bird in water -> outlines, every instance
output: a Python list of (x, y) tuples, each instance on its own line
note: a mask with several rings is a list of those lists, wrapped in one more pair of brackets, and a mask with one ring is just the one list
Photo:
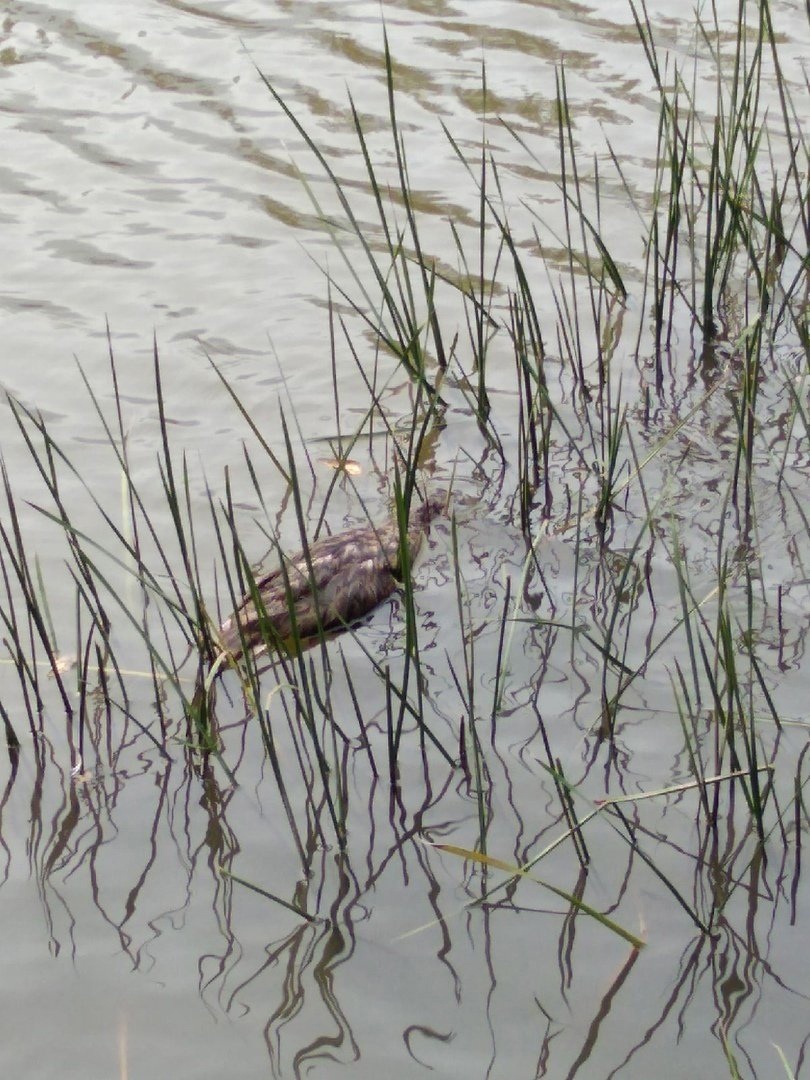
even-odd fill
[[(266, 642), (279, 643), (291, 639), (306, 640), (323, 631), (342, 627), (365, 615), (395, 591), (401, 571), (400, 530), (395, 518), (382, 524), (356, 527), (312, 543), (307, 550), (283, 558), (283, 566), (256, 580), (259, 604), (253, 591), (248, 593), (220, 628), (220, 640), (223, 650), (235, 657)], [(445, 507), (445, 499), (432, 495), (411, 511), (407, 535), (408, 550), (411, 560), (416, 556), (429, 524)]]

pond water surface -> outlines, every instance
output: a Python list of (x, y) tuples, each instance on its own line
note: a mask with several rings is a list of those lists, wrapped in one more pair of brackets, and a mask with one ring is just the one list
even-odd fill
[[(439, 490), (453, 486), (456, 525), (440, 520), (416, 566), (416, 613), (431, 728), (446, 757), (406, 721), (397, 790), (388, 775), (385, 668), (395, 686), (402, 672), (404, 609), (397, 597), (354, 632), (331, 641), (331, 709), (348, 736), (330, 758), (347, 799), (347, 849), (341, 852), (314, 761), (286, 693), (269, 675), (265, 705), (290, 790), (282, 798), (257, 725), (231, 672), (216, 690), (221, 755), (205, 759), (187, 750), (185, 721), (169, 691), (159, 710), (140, 636), (120, 611), (140, 600), (128, 566), (103, 563), (122, 605), (112, 633), (129, 698), (127, 719), (94, 697), (82, 760), (52, 681), (39, 729), (30, 724), (13, 664), (0, 665), (0, 699), (23, 745), (0, 765), (1, 1075), (23, 1077), (474, 1077), (687, 1078), (730, 1075), (729, 1056), (745, 1078), (782, 1076), (778, 1045), (797, 1076), (808, 1075), (807, 896), (797, 851), (808, 820), (791, 802), (805, 777), (809, 535), (784, 487), (807, 489), (807, 452), (789, 426), (790, 400), (763, 392), (763, 413), (785, 439), (758, 451), (756, 616), (762, 678), (784, 726), (777, 732), (759, 680), (751, 696), (765, 758), (777, 763), (776, 797), (760, 844), (737, 795), (717, 831), (707, 828), (693, 789), (629, 807), (634, 843), (604, 819), (589, 826), (587, 871), (566, 841), (533, 871), (645, 941), (643, 950), (539, 884), (525, 880), (471, 907), (506, 875), (430, 844), (480, 848), (482, 807), (489, 856), (522, 865), (567, 831), (549, 763), (579, 792), (581, 816), (603, 798), (665, 789), (692, 777), (674, 685), (690, 662), (682, 637), (667, 638), (683, 609), (672, 554), (680, 537), (708, 623), (717, 616), (717, 552), (736, 447), (732, 394), (721, 387), (681, 430), (724, 364), (733, 369), (733, 341), (708, 360), (689, 320), (681, 316), (658, 385), (635, 344), (646, 332), (642, 210), (654, 200), (659, 98), (626, 0), (574, 3), (521, 0), (297, 0), (59, 4), (9, 1), (0, 28), (3, 390), (39, 415), (111, 518), (123, 521), (121, 471), (82, 378), (78, 361), (110, 423), (116, 414), (108, 347), (115, 353), (131, 472), (159, 535), (174, 535), (156, 462), (161, 438), (153, 372), (157, 344), (175, 463), (187, 454), (198, 557), (211, 605), (227, 606), (208, 501), (226, 500), (225, 469), (250, 560), (264, 559), (270, 543), (253, 518), (298, 547), (299, 527), (283, 481), (216, 374), (218, 365), (276, 456), (286, 457), (279, 404), (291, 426), (312, 530), (329, 486), (337, 429), (353, 430), (369, 407), (368, 389), (337, 320), (342, 314), (366, 377), (374, 370), (376, 341), (336, 287), (358, 296), (350, 267), (380, 303), (355, 244), (347, 267), (321, 217), (341, 210), (309, 148), (261, 81), (266, 75), (346, 184), (369, 237), (382, 239), (349, 102), (352, 96), (384, 184), (396, 184), (384, 58), (383, 17), (394, 63), (398, 116), (424, 244), (443, 273), (463, 276), (450, 222), (471, 252), (477, 240), (477, 190), (441, 125), (476, 164), (484, 130), (503, 183), (503, 202), (533, 276), (560, 419), (579, 432), (560, 314), (558, 282), (567, 272), (556, 94), (562, 64), (580, 160), (604, 175), (599, 228), (628, 286), (627, 310), (609, 321), (638, 459), (665, 440), (667, 449), (647, 467), (649, 498), (667, 497), (666, 527), (639, 542), (646, 514), (641, 500), (619, 513), (609, 554), (565, 524), (589, 490), (590, 464), (559, 444), (548, 458), (558, 500), (538, 529), (538, 569), (529, 573), (517, 505), (515, 364), (495, 339), (490, 362), (494, 424), (511, 463), (501, 468), (457, 381), (424, 469)], [(75, 653), (77, 601), (62, 530), (26, 503), (44, 503), (43, 486), (10, 409), (0, 439), (30, 560), (37, 555), (61, 651)], [(393, 454), (385, 432), (354, 447), (359, 477), (337, 483), (325, 515), (332, 530), (388, 512)], [(685, 69), (712, 56), (690, 6), (649, 5), (658, 48)], [(625, 693), (613, 752), (597, 737), (604, 703), (602, 640), (621, 640), (623, 671), (657, 660)], [(800, 91), (809, 35), (801, 4), (771, 3), (786, 79)], [(380, 397), (394, 426), (412, 413), (413, 385), (382, 356)], [(61, 492), (102, 545), (110, 544), (78, 476), (64, 469)], [(460, 367), (473, 378), (463, 313), (442, 295), (437, 301), (448, 343), (459, 330)], [(774, 359), (806, 399), (801, 343), (788, 333)], [(479, 800), (474, 776), (454, 763), (476, 720), (485, 772)], [(705, 700), (693, 713), (695, 740), (714, 740), (713, 711)], [(718, 3), (722, 42), (734, 43), (737, 4)], [(709, 66), (692, 87), (702, 107), (715, 93)], [(265, 515), (243, 455), (261, 463)], [(735, 578), (733, 608), (744, 619), (748, 593)], [(713, 913), (713, 937), (704, 933), (689, 912)], [(308, 912), (311, 923), (244, 882)], [(505, 683), (496, 686), (497, 655), (506, 648)], [(779, 114), (775, 84), (765, 83), (763, 98)], [(504, 645), (500, 617), (514, 610)]]

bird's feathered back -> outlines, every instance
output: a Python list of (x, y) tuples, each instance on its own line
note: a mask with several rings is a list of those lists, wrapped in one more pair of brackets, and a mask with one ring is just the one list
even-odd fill
[[(220, 629), (221, 642), (224, 650), (238, 657), (242, 652), (266, 642), (276, 644), (292, 638), (303, 640), (317, 634), (319, 629), (328, 630), (348, 624), (370, 611), (395, 590), (401, 569), (400, 531), (396, 521), (390, 518), (385, 524), (360, 526), (315, 542), (306, 550), (284, 558), (280, 567), (256, 581), (256, 593), (248, 593)], [(433, 495), (411, 511), (407, 541), (410, 559), (414, 559), (429, 523), (444, 509), (444, 499)]]

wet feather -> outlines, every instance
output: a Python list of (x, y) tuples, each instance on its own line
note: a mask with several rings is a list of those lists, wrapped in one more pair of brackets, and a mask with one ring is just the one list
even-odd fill
[[(398, 584), (401, 558), (399, 528), (394, 519), (379, 526), (360, 526), (315, 542), (308, 549), (284, 558), (283, 565), (256, 581), (259, 603), (253, 593), (247, 594), (219, 630), (223, 649), (236, 657), (267, 642), (276, 645), (290, 639), (306, 640), (323, 631), (337, 628), (361, 618), (393, 593)], [(444, 508), (444, 500), (434, 496), (412, 511), (408, 529), (408, 548), (411, 560), (416, 555), (430, 521)]]

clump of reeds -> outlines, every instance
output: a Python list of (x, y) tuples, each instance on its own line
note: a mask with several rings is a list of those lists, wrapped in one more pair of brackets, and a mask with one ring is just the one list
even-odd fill
[[(312, 188), (307, 189), (342, 258), (349, 285), (330, 272), (327, 282), (412, 385), (412, 413), (402, 430), (392, 423), (380, 385), (358, 361), (368, 412), (349, 438), (336, 426), (339, 464), (374, 424), (386, 434), (391, 454), (392, 510), (404, 538), (428, 445), (439, 442), (449, 406), (471, 417), (486, 449), (464, 478), (493, 484), (524, 539), (524, 565), (506, 583), (486, 637), (466, 581), (463, 531), (452, 520), (450, 552), (460, 647), (445, 663), (462, 707), (455, 753), (430, 720), (416, 588), (404, 539), (401, 560), (402, 650), (396, 669), (357, 641), (382, 692), (387, 760), (383, 769), (368, 738), (362, 691), (342, 649), (323, 629), (306, 642), (295, 625), (282, 643), (265, 620), (264, 653), (241, 647), (235, 677), (260, 731), (293, 830), (297, 829), (288, 769), (278, 752), (282, 729), (318, 830), (324, 805), (331, 835), (346, 843), (349, 797), (343, 762), (353, 739), (332, 703), (338, 678), (375, 777), (385, 771), (393, 793), (401, 783), (399, 761), (409, 729), (414, 731), (429, 774), (430, 755), (463, 772), (477, 806), (477, 855), (487, 858), (495, 754), (513, 658), (550, 632), (568, 634), (571, 664), (599, 665), (599, 704), (593, 728), (613, 770), (621, 769), (625, 704), (654, 671), (672, 687), (672, 708), (706, 827), (713, 831), (734, 814), (739, 790), (759, 843), (782, 823), (768, 817), (776, 786), (761, 723), (781, 723), (757, 633), (772, 614), (773, 599), (764, 587), (757, 501), (765, 483), (777, 486), (797, 526), (785, 543), (785, 562), (804, 569), (810, 529), (787, 450), (807, 435), (807, 144), (779, 62), (769, 3), (762, 3), (755, 25), (743, 19), (729, 51), (717, 25), (695, 24), (715, 71), (715, 102), (694, 99), (695, 73), (661, 55), (643, 0), (632, 11), (660, 102), (650, 199), (636, 197), (616, 148), (608, 146), (606, 166), (581, 150), (562, 65), (556, 82), (562, 263), (554, 265), (550, 307), (541, 305), (534, 263), (507, 213), (503, 179), (484, 132), (479, 156), (471, 161), (446, 133), (479, 209), (474, 252), (450, 225), (458, 273), (442, 272), (424, 239), (396, 108), (395, 64), (384, 41), (394, 177), (372, 161), (359, 109), (349, 104), (381, 242), (373, 244), (346, 186), (269, 78), (262, 81), (313, 154), (339, 202), (342, 220), (327, 219)], [(229, 481), (209, 487), (205, 515), (194, 501), (191, 465), (171, 440), (158, 347), (154, 349), (154, 380), (160, 435), (156, 464), (170, 530), (161, 532), (130, 466), (118, 373), (109, 349), (116, 416), (110, 422), (87, 382), (90, 402), (123, 478), (125, 518), (116, 521), (85, 484), (93, 522), (76, 515), (64, 496), (64, 480), (84, 481), (41, 417), (17, 403), (11, 409), (43, 489), (41, 513), (63, 532), (75, 595), (76, 695), (65, 678), (42, 577), (23, 534), (17, 494), (3, 469), (7, 524), (0, 525), (4, 636), (33, 733), (45, 706), (42, 671), (50, 670), (80, 754), (89, 693), (97, 688), (162, 750), (176, 730), (175, 706), (196, 753), (217, 753), (216, 688), (228, 665), (218, 636), (221, 619), (246, 595), (261, 603), (252, 551)], [(246, 450), (243, 464), (266, 511), (264, 468), (292, 510), (303, 550), (313, 531), (299, 446), (281, 410), (282, 449), (270, 447), (231, 384), (217, 373), (265, 453), (261, 467)], [(537, 705), (544, 760), (579, 865), (590, 860), (585, 825), (606, 818), (640, 859), (659, 871), (618, 799), (586, 814)], [(635, 289), (603, 230), (606, 167), (630, 200), (643, 229), (643, 279)], [(159, 718), (157, 731), (132, 715), (112, 627), (123, 620), (145, 659)], [(695, 486), (708, 482), (690, 447), (711, 425), (726, 442), (709, 483), (718, 494), (709, 524), (689, 493), (676, 490), (684, 470), (695, 469)], [(548, 596), (542, 547), (549, 534), (571, 547), (574, 565), (568, 617), (537, 608)], [(491, 390), (495, 338), (501, 365), (514, 374), (513, 395), (505, 406)], [(440, 323), (438, 291), (456, 305), (463, 333)], [(686, 325), (697, 340), (696, 359), (676, 357), (678, 328)], [(709, 931), (715, 912), (701, 912), (667, 881), (699, 928)], [(764, 79), (776, 82), (780, 114), (768, 114), (762, 103)], [(123, 574), (136, 584), (140, 606), (134, 611), (118, 586)], [(202, 529), (216, 537), (214, 566), (200, 557)], [(20, 742), (10, 714), (2, 708), (8, 744)], [(629, 296), (637, 313), (634, 337), (624, 326)], [(322, 523), (339, 470), (324, 494), (315, 534)], [(545, 225), (532, 210), (532, 237), (539, 243)], [(536, 153), (524, 135), (512, 132), (523, 153)], [(660, 601), (662, 562), (671, 596)], [(340, 327), (355, 356), (350, 319)], [(490, 673), (488, 696), (482, 698), (481, 669)], [(774, 124), (786, 147), (777, 161)]]

